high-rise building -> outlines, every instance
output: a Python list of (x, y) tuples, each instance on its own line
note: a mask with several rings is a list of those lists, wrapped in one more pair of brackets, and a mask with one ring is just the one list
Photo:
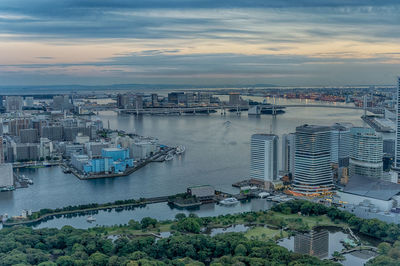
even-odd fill
[(56, 95), (58, 96), (53, 96), (53, 100), (52, 107), (54, 110), (68, 110), (72, 108), (73, 107), (68, 96), (66, 95)]
[(329, 233), (327, 230), (317, 231), (312, 230), (312, 231), (305, 233), (300, 233), (295, 235), (294, 242), (294, 252), (302, 254), (306, 254), (308, 255), (317, 257), (322, 259), (323, 258), (328, 257), (329, 253)]
[(383, 169), (383, 143), (382, 136), (376, 134), (375, 130), (371, 128), (366, 128), (356, 127), (351, 129), (351, 149), (349, 167), (349, 174), (350, 178), (355, 175), (367, 176), (377, 178), (381, 178)]
[(159, 102), (158, 104), (158, 95), (156, 93), (152, 93), (151, 95), (151, 99), (152, 105), (153, 107), (158, 106)]
[(229, 93), (229, 105), (236, 106), (236, 105), (240, 105), (240, 93), (238, 92), (233, 92)]
[(350, 145), (351, 140), (350, 139), (350, 128), (353, 127), (349, 124), (342, 124), (336, 123), (331, 126), (331, 162), (338, 165), (340, 167), (346, 167), (349, 165)]
[(14, 145), (14, 160), (17, 161), (35, 161), (39, 159), (39, 146), (38, 144), (28, 143), (18, 143)]
[(3, 148), (4, 147), (6, 147), (5, 142), (3, 145), (3, 136), (0, 136), (0, 164), (4, 163), (5, 161), (5, 152)]
[(395, 170), (396, 168), (399, 173), (400, 169), (400, 75), (398, 78), (397, 98), (397, 111), (396, 126), (396, 130), (395, 149)]
[(9, 112), (17, 111), (21, 111), (23, 106), (23, 98), (20, 96), (7, 96), (6, 99), (6, 111)]
[(31, 129), (21, 129), (20, 132), (20, 137), (21, 143), (34, 143), (38, 142), (38, 133), (37, 129), (29, 128)]
[(333, 186), (333, 178), (330, 161), (331, 159), (331, 129), (327, 126), (304, 125), (296, 128), (296, 132), (295, 143), (296, 141), (294, 176), (293, 189), (295, 193), (310, 195), (315, 194), (320, 194), (331, 190)]
[(60, 125), (55, 125), (51, 126), (43, 126), (42, 129), (41, 133), (41, 137), (51, 139), (49, 140), (56, 141), (62, 141), (63, 139), (63, 127)]
[(270, 134), (254, 134), (251, 138), (251, 159), (250, 178), (258, 179), (267, 182), (271, 182), (277, 179), (278, 171), (278, 136)]
[(14, 185), (13, 168), (11, 163), (5, 163), (7, 164), (1, 163), (0, 166), (0, 187), (5, 187), (12, 186)]
[(123, 109), (127, 108), (127, 107), (129, 103), (129, 98), (127, 94), (118, 94), (117, 97), (117, 106), (119, 109)]
[(8, 131), (10, 135), (15, 136), (20, 136), (20, 132), (22, 129), (26, 129), (30, 128), (31, 122), (32, 121), (28, 118), (17, 118), (9, 121), (8, 126)]
[(25, 97), (24, 102), (25, 100), (25, 106), (29, 107), (33, 107), (34, 105), (34, 98), (32, 97)]
[(292, 173), (293, 175), (294, 171), (295, 149), (295, 136), (294, 132), (289, 134), (284, 134), (282, 137), (282, 170), (285, 172)]

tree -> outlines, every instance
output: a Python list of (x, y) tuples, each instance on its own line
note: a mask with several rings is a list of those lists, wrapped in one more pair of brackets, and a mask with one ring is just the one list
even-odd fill
[(153, 226), (151, 227), (155, 228), (157, 224), (157, 220), (150, 217), (146, 217), (142, 219), (141, 222), (142, 229), (146, 229), (150, 226)]
[(109, 258), (104, 254), (97, 251), (98, 252), (93, 253), (89, 258), (93, 265), (100, 266), (106, 266)]
[(195, 233), (199, 233), (201, 228), (197, 218), (193, 218), (188, 217), (183, 219), (178, 222), (177, 227), (178, 231), (185, 232)]
[(175, 219), (179, 221), (185, 218), (186, 218), (186, 214), (182, 213), (179, 213), (175, 215)]
[(384, 242), (380, 243), (377, 247), (378, 249), (378, 253), (382, 255), (386, 255), (389, 251), (391, 249), (391, 245), (389, 243)]
[(37, 265), (40, 266), (57, 266), (57, 264), (53, 262), (49, 261), (45, 262), (43, 262)]
[(74, 262), (73, 258), (72, 258), (69, 256), (62, 256), (58, 258), (56, 262), (58, 264), (56, 265), (63, 266), (74, 266)]
[(247, 248), (242, 244), (238, 244), (240, 245), (237, 245), (234, 252), (235, 256), (246, 256), (247, 252)]

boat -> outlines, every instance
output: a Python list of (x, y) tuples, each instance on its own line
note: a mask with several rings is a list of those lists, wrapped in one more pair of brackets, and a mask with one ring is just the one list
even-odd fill
[(96, 218), (92, 216), (88, 216), (86, 220), (88, 220), (86, 221), (90, 223), (96, 221)]
[(165, 161), (169, 161), (173, 159), (173, 155), (169, 154), (165, 157)]
[(176, 151), (175, 151), (177, 155), (182, 154), (185, 152), (185, 146), (181, 145), (179, 145), (176, 149)]
[(229, 127), (231, 124), (232, 123), (228, 120), (223, 123), (225, 127)]
[(223, 205), (234, 205), (240, 202), (237, 199), (232, 197), (233, 198), (227, 198), (223, 200), (222, 199), (219, 203)]
[(15, 188), (14, 186), (6, 186), (8, 187), (4, 187), (0, 189), (0, 192), (12, 191), (16, 189)]

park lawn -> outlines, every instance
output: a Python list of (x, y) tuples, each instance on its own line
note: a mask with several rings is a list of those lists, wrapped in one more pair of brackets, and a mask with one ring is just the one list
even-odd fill
[(256, 238), (260, 239), (262, 240), (265, 236), (266, 241), (268, 239), (273, 239), (275, 236), (284, 237), (283, 238), (288, 236), (288, 233), (284, 231), (282, 231), (282, 236), (281, 236), (280, 231), (280, 230), (273, 229), (265, 227), (254, 227), (250, 229), (245, 233), (245, 237), (249, 239)]
[(330, 218), (325, 215), (317, 216), (300, 216), (297, 214), (289, 214), (277, 213), (277, 212), (273, 214), (284, 219), (295, 218), (302, 218), (303, 222), (309, 225), (310, 229), (316, 226), (332, 226), (345, 228), (348, 227), (345, 223), (341, 222), (335, 224)]
[(150, 228), (145, 231), (143, 231), (140, 229), (133, 229), (126, 226), (118, 228), (110, 228), (106, 231), (105, 235), (121, 235), (121, 234), (125, 235), (129, 234), (138, 236), (143, 235), (145, 235), (151, 233), (157, 234), (160, 232), (167, 232), (171, 231), (171, 227), (174, 223), (170, 222), (172, 223), (162, 224), (158, 224), (157, 228)]

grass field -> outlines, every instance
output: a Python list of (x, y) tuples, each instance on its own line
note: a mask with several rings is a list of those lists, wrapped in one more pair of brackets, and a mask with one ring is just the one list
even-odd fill
[(310, 228), (312, 228), (316, 226), (333, 226), (345, 228), (348, 226), (345, 223), (341, 222), (337, 224), (334, 223), (330, 218), (325, 215), (319, 216), (300, 216), (296, 214), (291, 214), (273, 213), (278, 217), (280, 217), (285, 219), (294, 218), (300, 218), (302, 219), (304, 223), (308, 224)]
[(266, 239), (264, 240), (275, 238), (273, 237), (278, 236), (281, 238), (287, 237), (288, 236), (287, 232), (284, 231), (283, 230), (281, 235), (280, 230), (272, 229), (265, 227), (254, 227), (250, 229), (245, 233), (245, 237), (249, 239), (256, 238), (257, 240), (257, 238), (261, 240)]

